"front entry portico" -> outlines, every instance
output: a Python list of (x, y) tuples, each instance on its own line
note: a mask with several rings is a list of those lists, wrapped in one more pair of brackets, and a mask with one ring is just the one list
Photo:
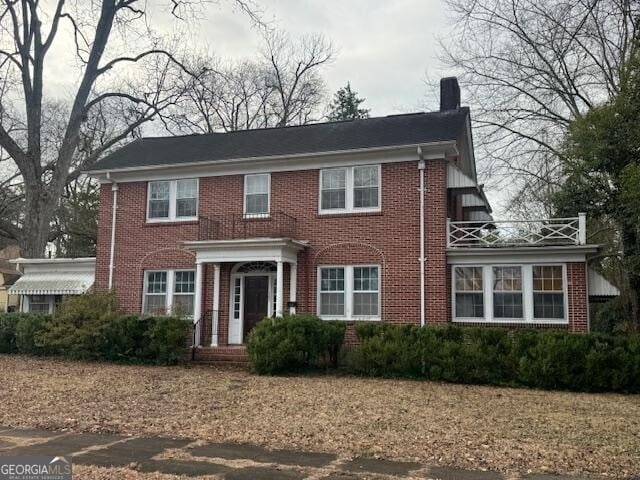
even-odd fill
[[(289, 296), (290, 310), (295, 311), (297, 284), (297, 257), (299, 252), (306, 247), (306, 242), (283, 238), (258, 238), (254, 239), (195, 241), (184, 242), (184, 246), (196, 254), (196, 267), (194, 301), (195, 345), (208, 345), (215, 346), (219, 345), (221, 263), (235, 263), (229, 278), (228, 338), (225, 342), (231, 345), (240, 345), (244, 343), (248, 334), (258, 321), (267, 316), (281, 316), (284, 312), (284, 264), (289, 263)], [(206, 332), (208, 338), (202, 337), (202, 324), (203, 312), (208, 309), (203, 307), (204, 264), (213, 264), (213, 294), (211, 326), (210, 333)]]

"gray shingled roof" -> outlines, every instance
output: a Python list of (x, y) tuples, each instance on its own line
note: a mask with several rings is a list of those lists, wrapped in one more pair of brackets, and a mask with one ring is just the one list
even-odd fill
[(469, 111), (467, 107), (443, 112), (417, 113), (348, 121), (321, 123), (302, 126), (248, 130), (226, 133), (145, 138), (139, 139), (110, 154), (93, 166), (92, 171), (99, 171), (148, 166), (174, 165), (197, 162), (301, 154), (430, 143), (458, 139), (465, 126)]

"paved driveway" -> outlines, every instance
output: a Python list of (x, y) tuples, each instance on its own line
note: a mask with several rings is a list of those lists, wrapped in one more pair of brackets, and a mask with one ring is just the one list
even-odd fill
[[(431, 467), (417, 463), (392, 461), (372, 458), (344, 458), (331, 453), (278, 450), (270, 450), (254, 445), (223, 443), (207, 443), (187, 439), (83, 433), (68, 433), (34, 429), (17, 429), (0, 426), (0, 457), (11, 455), (52, 455), (61, 456), (72, 455), (74, 464), (108, 467), (121, 467), (132, 466), (139, 471), (191, 476), (214, 475), (226, 480), (314, 480), (383, 479), (387, 480), (412, 478), (446, 480), (503, 480), (503, 476), (497, 472), (475, 471), (438, 467)], [(556, 480), (565, 479), (578, 480), (578, 477), (561, 477), (545, 475), (529, 475), (521, 478), (532, 480)]]

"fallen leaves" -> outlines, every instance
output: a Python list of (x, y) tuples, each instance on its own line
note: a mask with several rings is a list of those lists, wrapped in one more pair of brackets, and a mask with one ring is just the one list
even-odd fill
[(0, 356), (0, 425), (49, 428), (91, 432), (144, 433), (218, 441), (250, 442), (274, 448), (295, 448), (352, 455), (370, 455), (383, 458), (514, 472), (590, 473), (629, 476), (640, 473), (640, 396), (599, 395), (344, 377), (258, 377), (242, 371), (221, 370), (210, 367), (161, 368), (86, 363), (15, 356)]

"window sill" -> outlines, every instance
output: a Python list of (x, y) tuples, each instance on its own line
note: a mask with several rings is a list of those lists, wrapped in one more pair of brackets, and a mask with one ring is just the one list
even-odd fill
[(148, 227), (159, 226), (163, 226), (186, 225), (194, 225), (199, 223), (198, 218), (194, 218), (190, 217), (185, 219), (178, 219), (156, 220), (146, 220), (143, 226), (150, 226)]
[(532, 321), (521, 321), (511, 319), (499, 320), (491, 320), (480, 318), (454, 318), (451, 322), (461, 324), (485, 325), (506, 326), (531, 327), (544, 326), (568, 326), (569, 322), (565, 319), (561, 320), (546, 320), (540, 319)]
[(315, 216), (318, 218), (349, 217), (356, 217), (360, 216), (364, 217), (369, 216), (382, 216), (383, 214), (382, 210), (378, 209), (379, 210), (361, 211), (339, 211), (333, 212), (329, 211), (325, 212), (320, 212)]
[(380, 322), (382, 318), (378, 317), (361, 317), (357, 318), (333, 317), (321, 316), (319, 319), (329, 321), (342, 321), (348, 323), (371, 322)]
[(243, 214), (242, 220), (250, 220), (254, 221), (261, 220), (267, 221), (272, 219), (270, 213), (260, 214), (245, 214), (247, 213)]

